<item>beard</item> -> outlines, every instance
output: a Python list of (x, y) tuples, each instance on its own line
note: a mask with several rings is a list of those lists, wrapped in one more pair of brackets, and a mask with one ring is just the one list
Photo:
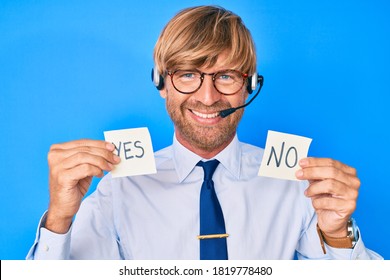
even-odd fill
[(229, 102), (220, 100), (211, 106), (207, 106), (200, 102), (191, 100), (191, 98), (180, 104), (177, 102), (167, 94), (166, 101), (166, 105), (167, 111), (171, 118), (175, 126), (176, 133), (179, 133), (189, 144), (198, 149), (200, 149), (206, 152), (210, 152), (225, 145), (227, 146), (233, 138), (236, 132), (239, 122), (243, 115), (243, 108), (237, 111), (216, 124), (212, 125), (199, 124), (189, 117), (186, 117), (190, 110), (213, 113), (232, 107)]

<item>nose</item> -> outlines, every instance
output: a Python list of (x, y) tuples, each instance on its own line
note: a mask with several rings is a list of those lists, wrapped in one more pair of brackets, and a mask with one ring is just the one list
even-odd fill
[(221, 99), (221, 93), (218, 92), (214, 86), (213, 82), (213, 78), (212, 75), (208, 74), (205, 73), (204, 75), (202, 84), (200, 88), (194, 93), (193, 92), (193, 97), (197, 100), (201, 102), (205, 105), (210, 106), (212, 105)]

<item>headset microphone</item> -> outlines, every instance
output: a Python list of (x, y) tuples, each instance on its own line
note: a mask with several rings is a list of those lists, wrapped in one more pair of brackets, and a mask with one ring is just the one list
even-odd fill
[(238, 107), (230, 108), (220, 111), (219, 115), (223, 118), (224, 118), (235, 112), (237, 110), (245, 107), (249, 105), (258, 95), (263, 85), (264, 78), (260, 75), (254, 74), (248, 82), (249, 83), (248, 87), (252, 87), (250, 89), (248, 88), (248, 91), (249, 93), (256, 88), (257, 84), (259, 84), (259, 86), (258, 90), (254, 96), (246, 103), (245, 104)]

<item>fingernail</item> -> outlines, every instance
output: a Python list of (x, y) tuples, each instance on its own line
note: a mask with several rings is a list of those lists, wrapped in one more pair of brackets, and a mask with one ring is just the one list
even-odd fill
[(111, 151), (113, 151), (115, 149), (115, 145), (109, 142), (106, 143), (106, 148)]
[(299, 162), (299, 165), (303, 167), (308, 165), (308, 161), (305, 157), (303, 160), (302, 158)]
[(109, 172), (110, 171), (114, 169), (114, 167), (111, 163), (107, 163), (109, 168)]
[(302, 178), (303, 176), (303, 171), (302, 170), (298, 170), (295, 174), (297, 178)]
[(117, 163), (119, 163), (121, 160), (122, 159), (118, 156), (114, 154), (113, 157), (114, 161)]

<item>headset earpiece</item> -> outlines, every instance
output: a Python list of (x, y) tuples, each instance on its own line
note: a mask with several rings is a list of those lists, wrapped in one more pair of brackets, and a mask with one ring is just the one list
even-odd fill
[(261, 87), (263, 83), (263, 76), (259, 75), (257, 74), (259, 73), (254, 73), (253, 75), (248, 77), (247, 80), (248, 81), (247, 88), (248, 93), (251, 94), (257, 87), (260, 84)]
[(157, 69), (153, 68), (152, 69), (151, 74), (151, 78), (153, 83), (156, 87), (158, 90), (162, 90), (164, 87), (164, 77), (160, 75)]

